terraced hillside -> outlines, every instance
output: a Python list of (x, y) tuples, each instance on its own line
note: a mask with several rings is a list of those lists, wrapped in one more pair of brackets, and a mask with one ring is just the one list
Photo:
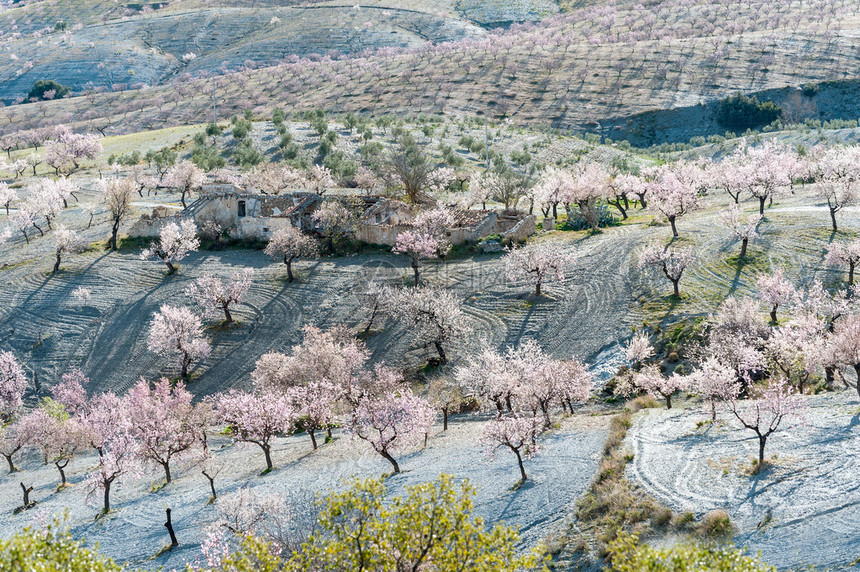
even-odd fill
[[(275, 66), (220, 75), (215, 81), (186, 77), (179, 62), (179, 46), (145, 56), (165, 62), (152, 67), (176, 78), (170, 85), (129, 91), (128, 77), (117, 87), (126, 91), (21, 106), (13, 105), (0, 110), (0, 123), (5, 131), (64, 121), (85, 129), (97, 122), (114, 132), (128, 132), (202, 121), (209, 117), (213, 91), (225, 113), (248, 109), (264, 115), (276, 104), (294, 110), (317, 108), (375, 113), (412, 111), (476, 115), (594, 131), (608, 137), (653, 140), (660, 130), (674, 129), (673, 136), (685, 138), (722, 127), (670, 116), (639, 120), (641, 113), (686, 108), (695, 120), (711, 114), (706, 104), (735, 91), (754, 92), (792, 88), (808, 83), (837, 82), (849, 93), (854, 93), (858, 66), (853, 37), (860, 24), (860, 8), (854, 3), (829, 0), (770, 2), (760, 0), (728, 2), (672, 0), (650, 4), (643, 9), (624, 1), (583, 7), (529, 24), (488, 33), (477, 25), (493, 18), (476, 15), (463, 3), (421, 17), (443, 18), (443, 14), (458, 14), (457, 25), (440, 24), (440, 33), (411, 48), (384, 47), (374, 52), (333, 57), (295, 58)], [(821, 107), (810, 115), (851, 116), (857, 109), (841, 107), (823, 97), (805, 107)], [(207, 55), (204, 49), (185, 67), (201, 70), (215, 61), (240, 59), (238, 48), (234, 59)], [(302, 9), (320, 15), (333, 8), (319, 3)], [(463, 5), (476, 21), (465, 21), (456, 8)], [(390, 16), (392, 11), (359, 7), (362, 18), (373, 10)], [(157, 22), (158, 12), (140, 17), (140, 22)], [(275, 26), (296, 25), (292, 18), (283, 18)], [(120, 29), (137, 24), (130, 22), (109, 24)], [(323, 24), (321, 36), (331, 35)], [(534, 14), (551, 12), (540, 7)], [(312, 26), (323, 20), (307, 20)]]

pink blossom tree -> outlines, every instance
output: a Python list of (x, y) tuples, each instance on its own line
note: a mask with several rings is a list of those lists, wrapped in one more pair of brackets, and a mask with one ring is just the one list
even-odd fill
[(804, 312), (796, 315), (787, 323), (775, 329), (766, 341), (764, 351), (770, 371), (780, 375), (789, 382), (797, 385), (798, 393), (802, 394), (805, 386), (821, 368), (829, 366), (826, 324), (820, 317)]
[(204, 172), (193, 163), (189, 161), (180, 161), (169, 170), (166, 174), (163, 181), (165, 186), (177, 189), (181, 194), (181, 203), (183, 208), (187, 208), (186, 197), (191, 193), (201, 188), (204, 181)]
[(74, 254), (82, 252), (86, 249), (86, 244), (78, 235), (74, 230), (69, 229), (63, 225), (58, 225), (57, 229), (53, 233), (55, 256), (56, 257), (53, 272), (56, 273), (60, 267), (62, 257), (66, 254)]
[(692, 262), (694, 258), (692, 250), (687, 248), (682, 248), (664, 247), (655, 242), (646, 248), (641, 254), (639, 260), (639, 268), (656, 268), (662, 271), (666, 278), (673, 284), (674, 296), (680, 297), (679, 283), (684, 271)]
[(391, 252), (406, 254), (411, 258), (411, 264), (414, 274), (414, 280), (413, 287), (418, 287), (419, 283), (419, 265), (420, 261), (428, 259), (437, 258), (439, 250), (443, 248), (442, 244), (437, 237), (429, 233), (410, 230), (406, 230), (399, 233), (394, 246)]
[(443, 413), (443, 431), (447, 431), (449, 414), (458, 412), (462, 406), (463, 400), (462, 390), (459, 385), (446, 376), (437, 376), (430, 382), (428, 390), (428, 401)]
[(571, 255), (565, 252), (561, 244), (554, 242), (542, 242), (529, 244), (520, 248), (507, 248), (505, 259), (505, 272), (507, 279), (512, 281), (531, 280), (535, 282), (535, 296), (541, 296), (543, 282), (555, 280), (564, 281), (565, 269), (572, 259)]
[(20, 420), (21, 425), (29, 427), (25, 431), (30, 437), (29, 444), (39, 447), (42, 451), (45, 462), (52, 462), (58, 470), (61, 480), (59, 488), (64, 488), (67, 484), (65, 470), (78, 450), (87, 444), (87, 435), (85, 426), (77, 419), (69, 415), (62, 406), (48, 400), (39, 407), (32, 411)]
[[(827, 343), (827, 361), (833, 366), (848, 366), (854, 370), (856, 377), (856, 382), (854, 386), (860, 397), (860, 314), (849, 314), (836, 321), (833, 331)], [(848, 380), (843, 378), (846, 384), (849, 385)]]
[(832, 266), (843, 266), (847, 265), (849, 269), (849, 278), (848, 282), (849, 286), (853, 286), (855, 269), (860, 259), (860, 240), (855, 240), (848, 242), (835, 242), (830, 245), (824, 262)]
[(142, 379), (131, 389), (125, 398), (132, 433), (138, 444), (138, 454), (142, 460), (158, 465), (165, 471), (166, 484), (171, 482), (171, 462), (188, 456), (191, 450), (200, 440), (202, 429), (195, 422), (196, 418), (192, 402), (192, 396), (180, 380), (174, 388), (169, 380), (162, 378), (151, 389), (149, 383)]
[(81, 167), (81, 162), (85, 159), (94, 159), (103, 151), (102, 146), (97, 136), (90, 134), (76, 134), (64, 125), (58, 125), (51, 139), (45, 142), (45, 163), (55, 169), (56, 174), (70, 174)]
[[(381, 394), (366, 394), (359, 399), (350, 419), (350, 430), (355, 437), (368, 443), (374, 451), (391, 463), (395, 474), (400, 473), (400, 467), (393, 455), (398, 451), (419, 444), (432, 426), (435, 416), (435, 411), (427, 401), (414, 395), (406, 386), (395, 390), (387, 391)], [(376, 376), (392, 376), (394, 372), (383, 372), (377, 367)]]
[(773, 324), (777, 324), (777, 311), (780, 306), (787, 304), (791, 301), (795, 294), (795, 289), (789, 280), (786, 279), (782, 269), (778, 268), (771, 275), (761, 275), (757, 280), (757, 285), (760, 299), (770, 307), (770, 317)]
[(218, 421), (227, 424), (230, 435), (236, 442), (256, 444), (264, 452), (266, 463), (266, 471), (273, 469), (271, 454), (272, 441), (277, 435), (291, 433), (297, 418), (297, 413), (284, 393), (270, 390), (259, 391), (251, 393), (231, 389), (229, 392), (216, 395), (212, 400)]
[(491, 457), (500, 448), (508, 448), (516, 457), (521, 477), (520, 483), (524, 483), (528, 478), (524, 466), (524, 459), (528, 459), (540, 451), (536, 441), (537, 437), (540, 433), (541, 424), (537, 419), (527, 416), (505, 416), (493, 419), (485, 425), (479, 441), (484, 444), (486, 453)]
[(102, 515), (107, 515), (111, 511), (110, 496), (112, 488), (118, 481), (134, 472), (136, 465), (135, 455), (137, 450), (137, 444), (127, 430), (117, 431), (108, 441), (103, 444), (97, 467), (92, 471), (87, 482), (88, 495), (93, 495), (101, 492), (103, 501)]
[(17, 192), (13, 189), (6, 183), (0, 182), (0, 206), (5, 207), (6, 215), (9, 216), (9, 210), (12, 202), (18, 199)]
[(168, 268), (168, 275), (175, 273), (177, 268), (173, 264), (183, 259), (191, 252), (197, 251), (200, 245), (197, 235), (197, 228), (195, 222), (191, 219), (184, 219), (178, 224), (172, 222), (165, 225), (160, 232), (159, 239), (141, 253), (141, 259), (145, 260), (156, 257), (162, 260)]
[(634, 371), (638, 371), (648, 360), (654, 356), (655, 352), (654, 348), (648, 336), (641, 333), (637, 333), (629, 340), (625, 348), (625, 356)]
[(203, 337), (203, 329), (200, 317), (186, 307), (176, 307), (165, 304), (154, 315), (151, 322), (148, 343), (149, 350), (166, 358), (175, 360), (181, 369), (181, 378), (187, 380), (191, 364), (208, 356), (211, 351), (210, 343)]
[(8, 351), (2, 351), (0, 355), (0, 425), (10, 422), (18, 413), (23, 406), (23, 397), (27, 383), (26, 375), (14, 355)]
[(233, 319), (230, 309), (231, 305), (238, 304), (250, 288), (253, 272), (252, 268), (244, 268), (233, 273), (230, 281), (226, 284), (219, 278), (207, 273), (193, 282), (185, 291), (204, 311), (207, 316), (216, 316), (222, 311), (225, 317), (225, 324), (233, 324)]
[(774, 434), (797, 422), (803, 422), (806, 404), (785, 379), (779, 378), (770, 383), (767, 387), (755, 389), (752, 393), (752, 399), (745, 403), (735, 399), (729, 402), (730, 407), (733, 414), (743, 427), (754, 432), (759, 440), (758, 466), (763, 467), (766, 442)]
[(726, 210), (721, 213), (721, 220), (729, 232), (732, 239), (741, 241), (741, 251), (739, 255), (739, 259), (745, 258), (749, 241), (757, 236), (757, 228), (762, 219), (761, 215), (745, 217), (737, 204), (733, 204)]
[(746, 151), (746, 159), (750, 166), (748, 184), (748, 189), (753, 196), (759, 200), (759, 214), (763, 216), (766, 202), (790, 190), (792, 183), (792, 175), (797, 169), (797, 158), (793, 153), (772, 143), (768, 142), (758, 147), (750, 148)]
[(289, 226), (274, 232), (264, 251), (267, 255), (276, 260), (281, 259), (287, 267), (288, 275), (288, 282), (293, 282), (292, 263), (297, 258), (310, 258), (318, 256), (319, 250), (317, 243), (312, 237), (306, 235), (296, 228)]
[(661, 166), (652, 173), (651, 180), (647, 183), (650, 208), (667, 219), (671, 226), (673, 237), (679, 236), (676, 226), (677, 219), (700, 208), (700, 202), (698, 196), (698, 188), (678, 175), (674, 169), (668, 166)]
[(665, 401), (667, 409), (671, 409), (672, 404), (671, 399), (674, 394), (687, 388), (684, 378), (678, 375), (664, 376), (660, 370), (659, 366), (648, 366), (635, 374), (633, 380), (633, 384), (655, 399), (661, 399)]
[(858, 164), (860, 157), (857, 147), (836, 147), (825, 150), (818, 162), (819, 174), (819, 182), (817, 188), (817, 195), (827, 201), (829, 211), (831, 218), (832, 228), (834, 232), (838, 230), (837, 220), (836, 216), (839, 211), (860, 201), (860, 168)]
[(710, 405), (712, 422), (716, 421), (718, 403), (731, 403), (739, 396), (741, 389), (737, 374), (733, 369), (720, 363), (717, 359), (710, 357), (703, 362), (699, 368), (690, 375), (686, 383), (689, 389), (699, 395)]
[(316, 432), (326, 429), (330, 430), (336, 419), (336, 409), (337, 401), (340, 395), (340, 389), (330, 381), (322, 379), (296, 386), (290, 389), (288, 393), (293, 406), (299, 417), (298, 426), (309, 434), (314, 451), (318, 449)]
[(8, 465), (9, 473), (14, 473), (18, 470), (14, 463), (14, 456), (26, 446), (30, 442), (32, 438), (29, 432), (32, 428), (31, 424), (23, 424), (12, 421), (0, 424), (0, 453), (6, 460)]

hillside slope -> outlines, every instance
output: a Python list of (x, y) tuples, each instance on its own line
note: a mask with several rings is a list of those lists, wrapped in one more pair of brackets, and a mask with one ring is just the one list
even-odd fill
[[(294, 111), (321, 107), (332, 111), (395, 112), (426, 112), (488, 116), (598, 132), (613, 139), (624, 133), (627, 120), (647, 112), (706, 104), (738, 90), (750, 92), (797, 87), (808, 82), (857, 80), (858, 58), (854, 38), (860, 29), (860, 6), (826, 0), (775, 2), (760, 0), (733, 2), (673, 0), (638, 9), (626, 3), (581, 8), (534, 23), (450, 43), (423, 44), (409, 49), (384, 48), (369, 55), (363, 53), (333, 58), (299, 58), (267, 68), (230, 73), (218, 77), (213, 86), (220, 108), (229, 114), (246, 108), (265, 115), (277, 104)], [(116, 134), (207, 120), (210, 115), (213, 80), (191, 79), (181, 74), (170, 85), (32, 105), (10, 106), (0, 110), (0, 125), (6, 130), (27, 128), (64, 121), (85, 129), (97, 122)]]

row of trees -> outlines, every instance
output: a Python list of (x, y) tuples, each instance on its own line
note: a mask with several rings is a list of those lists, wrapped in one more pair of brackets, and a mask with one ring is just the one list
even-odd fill
[[(692, 391), (708, 402), (714, 421), (719, 407), (725, 407), (742, 426), (755, 433), (759, 441), (759, 462), (764, 461), (765, 446), (769, 437), (791, 424), (804, 422), (804, 395), (817, 384), (832, 387), (838, 383), (857, 390), (860, 396), (860, 311), (854, 291), (828, 293), (818, 281), (805, 288), (797, 288), (779, 270), (758, 279), (758, 298), (728, 298), (705, 323), (701, 343), (690, 350), (687, 357), (699, 365), (690, 375), (674, 373), (667, 376), (652, 362), (655, 352), (647, 336), (640, 334), (633, 338), (626, 349), (631, 369), (617, 379), (616, 390), (619, 394), (628, 395), (643, 391), (671, 406), (672, 395), (680, 391)], [(771, 323), (763, 319), (762, 304), (766, 307)], [(787, 314), (780, 319), (778, 312), (783, 309)], [(852, 373), (845, 376), (844, 367)]]

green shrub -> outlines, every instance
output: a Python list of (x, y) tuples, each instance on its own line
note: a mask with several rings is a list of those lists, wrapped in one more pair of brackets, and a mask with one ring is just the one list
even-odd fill
[(74, 540), (70, 534), (56, 522), (43, 530), (27, 528), (6, 540), (0, 540), (0, 572), (46, 571), (81, 572), (120, 572), (125, 569), (112, 560), (84, 547), (84, 540)]
[(55, 93), (52, 99), (59, 99), (64, 97), (70, 93), (70, 88), (59, 83), (53, 80), (37, 80), (28, 93), (28, 100), (42, 100), (46, 92), (53, 90)]
[(609, 546), (611, 565), (607, 568), (607, 572), (640, 572), (646, 570), (650, 572), (698, 572), (702, 571), (719, 572), (776, 572), (776, 568), (761, 561), (759, 556), (753, 557), (730, 545), (718, 545), (694, 543), (683, 543), (667, 548), (653, 548), (645, 544), (640, 544), (637, 536), (621, 532)]
[(750, 97), (739, 92), (720, 101), (717, 113), (717, 121), (722, 125), (729, 127), (753, 127), (766, 125), (782, 117), (782, 108), (770, 101), (760, 102), (756, 96)]

